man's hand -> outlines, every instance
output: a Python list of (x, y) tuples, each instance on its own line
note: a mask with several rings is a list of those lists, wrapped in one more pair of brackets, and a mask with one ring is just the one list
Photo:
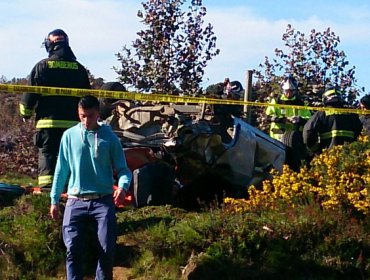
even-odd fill
[(301, 119), (299, 116), (292, 116), (287, 119), (293, 124), (297, 124), (300, 123)]
[(59, 217), (59, 209), (58, 205), (54, 204), (53, 203), (50, 207), (50, 214), (53, 220), (57, 220)]
[(126, 191), (122, 188), (118, 188), (120, 187), (116, 188), (113, 194), (113, 197), (115, 205), (117, 206), (122, 204), (124, 200), (126, 195)]

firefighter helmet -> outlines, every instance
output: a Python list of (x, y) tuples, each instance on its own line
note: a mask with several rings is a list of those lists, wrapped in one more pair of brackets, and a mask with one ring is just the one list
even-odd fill
[[(47, 52), (50, 52), (56, 45), (60, 45), (63, 44), (67, 46), (69, 46), (69, 39), (67, 34), (61, 29), (56, 29), (52, 31), (48, 33), (48, 34), (45, 38), (43, 44)], [(52, 41), (50, 40), (50, 36), (57, 36), (57, 38), (56, 39)]]
[(343, 102), (342, 95), (342, 94), (337, 87), (333, 86), (329, 86), (323, 94), (322, 96), (323, 104), (326, 105), (335, 104), (339, 104)]
[(291, 75), (285, 77), (282, 83), (281, 82), (281, 86), (283, 90), (284, 91), (288, 90), (292, 90), (294, 91), (298, 89), (298, 84), (296, 79)]

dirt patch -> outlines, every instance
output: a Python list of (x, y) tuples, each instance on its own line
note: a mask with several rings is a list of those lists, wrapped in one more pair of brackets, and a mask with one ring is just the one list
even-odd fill
[[(132, 275), (132, 270), (131, 268), (121, 267), (114, 267), (113, 270), (113, 280), (131, 280), (135, 279)], [(138, 279), (137, 277), (136, 279)]]

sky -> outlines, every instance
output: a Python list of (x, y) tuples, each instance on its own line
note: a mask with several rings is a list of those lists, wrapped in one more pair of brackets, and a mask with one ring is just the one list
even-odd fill
[[(307, 35), (312, 28), (322, 32), (329, 27), (342, 40), (337, 49), (345, 51), (350, 66), (356, 66), (357, 85), (366, 88), (366, 92), (370, 92), (370, 0), (316, 0), (295, 1), (287, 0), (203, 0), (203, 4), (208, 10), (204, 21), (213, 25), (220, 54), (212, 59), (205, 70), (203, 86), (224, 81), (225, 76), (245, 84), (247, 70), (259, 69), (258, 65), (264, 61), (264, 57), (274, 58), (274, 48), (284, 48), (284, 43), (281, 38), (288, 24)], [(129, 46), (138, 37), (136, 33), (143, 29), (136, 12), (143, 9), (141, 0), (4, 0), (0, 0), (0, 9), (2, 13), (0, 20), (0, 75), (10, 80), (14, 78), (25, 78), (37, 62), (48, 55), (41, 45), (46, 35), (53, 29), (61, 28), (68, 34), (71, 46), (79, 62), (88, 68), (94, 76), (103, 78), (106, 82), (117, 81), (118, 76), (112, 67), (121, 67), (115, 54), (121, 51), (124, 45)]]

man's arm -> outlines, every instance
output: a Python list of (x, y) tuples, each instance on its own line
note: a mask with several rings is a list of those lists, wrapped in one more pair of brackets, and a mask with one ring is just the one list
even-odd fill
[(59, 216), (59, 211), (58, 207), (60, 196), (62, 192), (67, 181), (67, 179), (70, 173), (70, 168), (68, 158), (68, 143), (66, 133), (64, 133), (62, 137), (61, 143), (59, 149), (59, 153), (55, 170), (53, 182), (50, 194), (51, 201), (50, 212), (52, 218), (56, 220)]
[(113, 166), (116, 170), (118, 179), (118, 187), (115, 191), (113, 195), (115, 202), (123, 200), (126, 192), (129, 188), (131, 183), (132, 177), (132, 171), (128, 168), (123, 149), (121, 145), (117, 136), (113, 132), (112, 145), (112, 157)]
[[(34, 93), (23, 93), (19, 104), (19, 110), (20, 116), (24, 119), (28, 119), (33, 116), (34, 110), (34, 109), (40, 97), (40, 94)], [(39, 63), (31, 70), (30, 77), (28, 81), (28, 85), (35, 86), (40, 85), (38, 81), (35, 77), (37, 76), (35, 75), (40, 75), (40, 73), (37, 74), (35, 73), (41, 71)]]

